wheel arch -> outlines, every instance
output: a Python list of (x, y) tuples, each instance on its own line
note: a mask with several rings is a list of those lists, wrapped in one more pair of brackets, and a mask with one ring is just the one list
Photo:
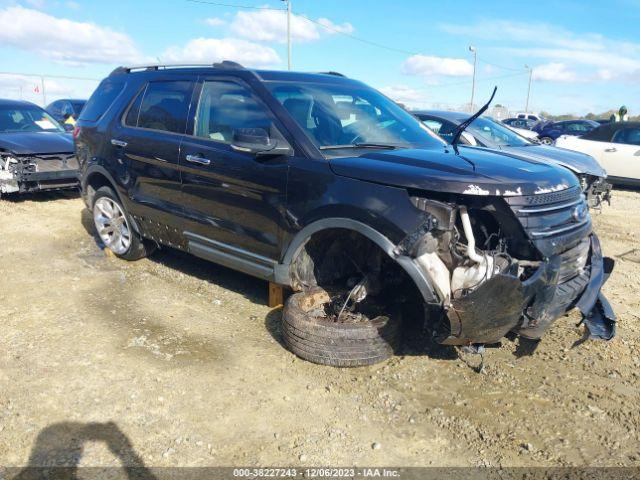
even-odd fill
[[(123, 200), (121, 192), (116, 181), (107, 169), (99, 165), (92, 165), (87, 170), (82, 177), (81, 185), (84, 200), (87, 207), (90, 211), (92, 209), (93, 199), (96, 191), (103, 186), (107, 186), (111, 188), (124, 208), (126, 208), (126, 204)], [(140, 229), (135, 219), (129, 213), (129, 219), (134, 230), (140, 234)]]
[(276, 266), (275, 277), (277, 283), (291, 285), (292, 281), (291, 274), (291, 266), (304, 247), (312, 238), (316, 234), (323, 231), (335, 229), (342, 229), (358, 233), (375, 244), (404, 270), (414, 282), (426, 302), (430, 303), (439, 302), (432, 283), (427, 273), (421, 270), (417, 264), (412, 258), (404, 255), (398, 255), (395, 251), (396, 245), (386, 236), (374, 228), (362, 222), (348, 218), (334, 217), (336, 218), (326, 218), (315, 221), (306, 226), (295, 235), (289, 244), (280, 263)]

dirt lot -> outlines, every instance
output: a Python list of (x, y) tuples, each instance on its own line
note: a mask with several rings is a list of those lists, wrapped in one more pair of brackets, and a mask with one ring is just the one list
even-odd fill
[[(91, 236), (82, 201), (73, 195), (47, 194), (0, 202), (0, 466), (73, 464), (92, 465), (144, 464), (148, 466), (261, 465), (433, 465), (442, 466), (617, 465), (640, 466), (640, 263), (619, 260), (605, 289), (619, 316), (618, 337), (609, 344), (591, 341), (580, 343), (583, 333), (576, 314), (559, 320), (533, 353), (515, 339), (487, 352), (484, 374), (473, 372), (480, 359), (451, 349), (423, 347), (423, 338), (413, 338), (403, 355), (375, 367), (348, 369), (321, 367), (300, 360), (281, 347), (279, 333), (280, 311), (266, 308), (266, 283), (173, 251), (163, 250), (149, 259), (130, 264), (105, 255)], [(640, 246), (640, 193), (619, 191), (612, 206), (595, 218), (606, 255), (614, 256)]]

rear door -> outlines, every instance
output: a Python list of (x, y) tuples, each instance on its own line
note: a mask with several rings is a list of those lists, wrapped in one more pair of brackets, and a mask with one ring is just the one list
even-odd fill
[(602, 160), (603, 167), (607, 170), (608, 175), (623, 178), (640, 179), (640, 127), (636, 126), (627, 126), (621, 124), (613, 136), (611, 143), (607, 144), (604, 150)]
[[(156, 79), (145, 84), (139, 91), (113, 130), (111, 142), (118, 152), (118, 163), (125, 164), (128, 175), (128, 195), (131, 202), (131, 213), (140, 218), (141, 226), (149, 236), (155, 237), (155, 230), (168, 231), (168, 226), (179, 227), (183, 209), (181, 205), (181, 175), (178, 167), (180, 144), (184, 136), (193, 92), (194, 82), (188, 77), (181, 78), (173, 75), (169, 78)], [(155, 227), (153, 232), (147, 230), (144, 225)]]
[[(278, 138), (284, 130), (268, 108), (254, 93), (250, 87), (237, 77), (202, 77), (198, 87), (199, 96), (189, 131), (182, 144), (180, 159), (182, 174), (182, 193), (186, 219), (185, 233), (192, 251), (197, 248), (216, 253), (216, 262), (225, 263), (219, 254), (243, 258), (252, 263), (267, 263), (278, 259), (280, 253), (279, 240), (285, 202), (288, 162), (285, 156), (259, 158), (249, 153), (238, 151), (231, 146), (235, 135), (240, 129), (261, 129)], [(238, 264), (231, 267), (242, 269)]]

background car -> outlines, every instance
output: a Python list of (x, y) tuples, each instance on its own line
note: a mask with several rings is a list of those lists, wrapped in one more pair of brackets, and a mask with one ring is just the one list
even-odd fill
[(611, 182), (616, 184), (631, 185), (640, 185), (640, 122), (619, 122), (603, 125), (580, 137), (564, 135), (559, 137), (556, 141), (556, 145), (565, 148), (589, 154), (598, 160), (607, 171)]
[[(606, 172), (593, 157), (568, 150), (535, 143), (519, 135), (503, 124), (487, 117), (480, 117), (466, 128), (461, 141), (475, 146), (500, 150), (526, 157), (534, 160), (558, 164), (572, 171), (579, 179), (584, 192), (592, 208), (600, 207), (603, 201), (609, 201), (611, 185), (605, 181)], [(466, 113), (445, 111), (418, 111), (413, 113), (428, 127), (448, 142), (452, 141), (456, 128), (470, 116)]]
[(74, 187), (78, 185), (78, 163), (74, 153), (73, 139), (58, 122), (42, 108), (29, 102), (10, 100), (0, 100), (0, 195), (11, 193), (20, 193), (39, 190)]
[(532, 130), (534, 126), (538, 123), (538, 121), (529, 119), (521, 119), (511, 117), (513, 118), (507, 118), (502, 120), (502, 123), (510, 127), (515, 128), (530, 130)]
[(550, 122), (534, 127), (534, 131), (538, 132), (540, 142), (546, 145), (551, 145), (556, 139), (562, 135), (568, 135), (581, 136), (600, 126), (600, 124), (592, 120), (566, 120), (568, 121)]
[[(49, 104), (46, 109), (58, 122), (62, 123), (65, 128), (69, 130), (73, 128), (73, 126), (86, 102), (86, 100), (80, 99), (59, 99)], [(70, 124), (70, 127), (65, 126)], [(71, 117), (72, 121), (69, 120)]]
[(536, 122), (544, 121), (544, 119), (542, 116), (530, 113), (520, 112), (516, 114), (516, 118), (530, 120)]

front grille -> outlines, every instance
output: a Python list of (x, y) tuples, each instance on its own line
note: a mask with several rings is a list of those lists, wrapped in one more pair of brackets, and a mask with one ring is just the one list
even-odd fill
[(505, 199), (521, 224), (529, 238), (545, 257), (565, 252), (575, 247), (591, 233), (591, 220), (585, 198), (578, 186), (564, 191), (518, 197), (509, 197)]
[(581, 192), (580, 188), (576, 186), (565, 190), (521, 197), (515, 197), (519, 199), (523, 199), (528, 205), (544, 205), (566, 201), (579, 196)]

